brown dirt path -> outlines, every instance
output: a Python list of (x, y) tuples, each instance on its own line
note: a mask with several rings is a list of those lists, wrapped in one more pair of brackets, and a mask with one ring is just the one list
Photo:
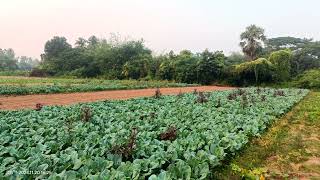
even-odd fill
[[(22, 109), (35, 108), (36, 103), (40, 103), (44, 105), (68, 105), (83, 102), (90, 102), (102, 100), (117, 99), (126, 99), (138, 97), (146, 97), (153, 96), (155, 92), (155, 88), (151, 89), (127, 90), (101, 91), (99, 92), (72, 93), (66, 94), (58, 94), (36, 95), (12, 96), (5, 97), (0, 95), (0, 109), (7, 110), (15, 110)], [(167, 88), (160, 88), (162, 95), (178, 94), (181, 90), (182, 93), (195, 91), (193, 90), (196, 89), (199, 91), (206, 91), (225, 90), (234, 89), (231, 87), (207, 86), (200, 86), (196, 87), (189, 87)]]

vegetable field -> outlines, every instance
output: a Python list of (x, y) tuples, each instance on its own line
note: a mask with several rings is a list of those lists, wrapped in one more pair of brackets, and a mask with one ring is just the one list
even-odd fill
[(74, 79), (52, 78), (32, 78), (26, 77), (0, 76), (0, 95), (16, 95), (39, 94), (66, 93), (77, 92), (99, 91), (110, 90), (133, 89), (139, 89), (161, 87), (177, 87), (196, 86), (191, 84), (168, 82), (170, 81), (157, 81), (123, 80), (82, 79)]
[[(162, 96), (159, 92), (152, 98), (141, 98), (123, 101), (109, 101), (75, 105), (67, 107), (44, 107), (37, 110), (11, 111), (0, 112), (0, 179), (7, 176), (16, 177), (25, 176), (54, 179), (58, 177), (71, 179), (80, 178), (131, 179), (207, 179), (212, 177), (212, 169), (222, 164), (226, 157), (234, 154), (248, 143), (251, 137), (258, 136), (274, 121), (280, 116), (287, 112), (309, 92), (308, 90), (294, 89), (245, 88), (236, 90), (206, 93), (196, 92), (188, 94), (180, 94), (176, 96)], [(22, 171), (47, 172), (38, 174), (18, 174)]]

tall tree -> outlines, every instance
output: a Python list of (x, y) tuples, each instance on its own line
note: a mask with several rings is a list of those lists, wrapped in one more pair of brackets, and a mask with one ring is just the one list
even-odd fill
[(88, 38), (88, 42), (90, 46), (94, 46), (98, 44), (99, 43), (99, 39), (95, 36), (93, 34), (92, 36)]
[(243, 53), (247, 56), (248, 56), (249, 60), (255, 60), (258, 56), (261, 51), (262, 53), (263, 44), (264, 46), (264, 41), (266, 40), (266, 36), (264, 34), (264, 29), (255, 25), (251, 25), (247, 27), (245, 32), (241, 33), (240, 38), (241, 40), (240, 45), (242, 48)]
[(71, 45), (68, 43), (66, 38), (64, 37), (54, 36), (53, 39), (50, 40), (46, 42), (44, 50), (46, 58), (53, 58), (58, 57), (60, 53), (66, 50), (70, 50), (71, 49)]
[(65, 52), (72, 50), (72, 46), (68, 43), (66, 38), (62, 37), (54, 36), (52, 39), (46, 42), (44, 50), (45, 53), (41, 55), (42, 61), (42, 65), (43, 69), (46, 69), (47, 73), (52, 75), (63, 71), (64, 64), (66, 63), (64, 59), (62, 57)]
[(292, 71), (293, 75), (298, 75), (298, 74), (303, 72), (303, 71), (311, 69), (315, 69), (320, 68), (320, 42), (312, 42), (305, 45), (305, 46), (295, 51), (294, 50), (294, 54), (292, 62)]
[(200, 54), (201, 55), (199, 60), (197, 63), (197, 79), (198, 83), (207, 84), (209, 84), (216, 80), (218, 80), (221, 76), (224, 66), (224, 62), (226, 58), (223, 53), (222, 51), (211, 52), (206, 49), (205, 51)]
[(17, 63), (17, 58), (15, 56), (15, 51), (14, 53), (13, 49), (0, 49), (0, 69), (3, 70), (14, 70), (18, 68)]

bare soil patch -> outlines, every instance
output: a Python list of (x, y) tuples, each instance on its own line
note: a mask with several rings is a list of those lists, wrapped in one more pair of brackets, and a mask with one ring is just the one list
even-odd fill
[[(7, 110), (13, 110), (24, 109), (35, 108), (36, 104), (40, 103), (47, 106), (50, 105), (68, 105), (77, 103), (98, 101), (103, 100), (126, 99), (134, 98), (139, 97), (149, 97), (155, 95), (155, 88), (151, 89), (127, 90), (101, 91), (99, 92), (70, 93), (68, 94), (58, 94), (36, 95), (13, 96), (5, 97), (0, 95), (0, 109)], [(190, 87), (168, 88), (160, 88), (161, 94), (166, 95), (179, 94), (180, 91), (182, 93), (193, 92), (195, 88), (198, 91), (207, 91), (226, 90), (235, 89), (232, 87), (208, 86), (199, 86), (197, 87)]]

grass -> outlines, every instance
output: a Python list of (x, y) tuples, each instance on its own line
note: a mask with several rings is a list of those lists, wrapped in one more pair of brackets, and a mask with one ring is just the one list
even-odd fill
[(4, 71), (0, 71), (0, 76), (29, 76), (30, 71), (29, 73), (29, 71), (19, 70), (14, 70), (10, 71), (6, 70)]
[(216, 170), (215, 174), (218, 179), (239, 179), (243, 178), (250, 179), (264, 179), (264, 177), (268, 179), (290, 179), (295, 178), (320, 179), (320, 96), (320, 92), (312, 92), (295, 107), (288, 114), (281, 118), (265, 133), (259, 138), (253, 139), (249, 145), (235, 157), (230, 159), (225, 165)]

